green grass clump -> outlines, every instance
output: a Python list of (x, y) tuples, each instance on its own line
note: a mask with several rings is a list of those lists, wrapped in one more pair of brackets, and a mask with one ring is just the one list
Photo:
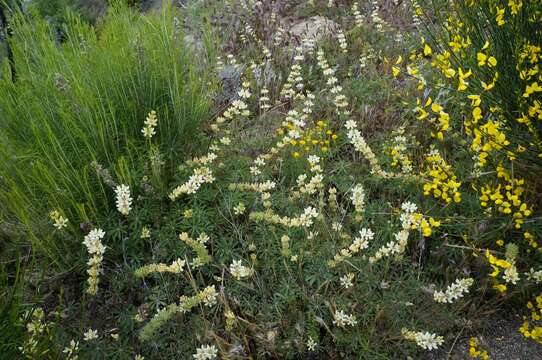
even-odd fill
[[(187, 150), (199, 146), (194, 134), (209, 112), (208, 79), (203, 66), (207, 62), (204, 48), (194, 57), (195, 48), (185, 45), (180, 13), (169, 7), (160, 14), (142, 15), (126, 6), (117, 4), (111, 7), (107, 15), (95, 29), (68, 11), (60, 43), (51, 24), (39, 17), (15, 13), (10, 20), (14, 35), (10, 41), (14, 56), (15, 80), (5, 61), (0, 85), (0, 110), (3, 118), (0, 128), (1, 175), (0, 214), (3, 230), (16, 226), (16, 232), (25, 234), (35, 250), (44, 255), (60, 268), (65, 268), (74, 261), (71, 251), (79, 244), (77, 224), (72, 224), (69, 236), (52, 241), (43, 230), (49, 210), (59, 209), (69, 220), (95, 222), (107, 216), (103, 210), (111, 207), (112, 193), (98, 178), (91, 163), (95, 162), (108, 172), (115, 183), (133, 185), (141, 182), (145, 166), (155, 170), (155, 192), (165, 189)], [(159, 117), (156, 137), (161, 145), (150, 150), (141, 132), (145, 116), (153, 108)]]

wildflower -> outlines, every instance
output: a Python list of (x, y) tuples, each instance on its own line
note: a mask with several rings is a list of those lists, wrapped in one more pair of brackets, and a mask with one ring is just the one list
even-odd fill
[(309, 227), (313, 224), (313, 220), (311, 220), (315, 218), (319, 215), (315, 208), (309, 206), (309, 207), (305, 208), (303, 213), (299, 218), (299, 222), (300, 226), (305, 227)]
[(254, 272), (254, 270), (250, 268), (243, 266), (241, 260), (234, 260), (230, 266), (230, 272), (237, 280), (241, 280), (241, 278), (250, 277)]
[(516, 284), (519, 279), (519, 275), (516, 267), (513, 263), (510, 267), (505, 269), (504, 272), (503, 279), (508, 283)]
[(338, 311), (335, 311), (334, 316), (333, 324), (339, 327), (354, 326), (357, 324), (356, 316), (349, 314), (346, 313), (342, 310)]
[(522, 0), (509, 0), (508, 3), (509, 8), (510, 6), (511, 14), (513, 15), (517, 15), (519, 11), (522, 7)]
[(157, 124), (157, 118), (156, 113), (153, 109), (147, 116), (145, 122), (144, 121), (145, 126), (142, 130), (143, 136), (149, 139), (153, 137), (152, 136), (156, 134), (155, 128)]
[[(524, 321), (523, 325), (519, 329), (520, 333), (521, 333), (527, 338), (529, 338), (541, 344), (542, 344), (542, 326), (535, 324), (542, 319), (542, 294), (539, 294), (536, 298), (534, 303), (530, 301), (527, 303), (527, 307), (531, 312), (530, 319), (524, 316)], [(535, 323), (531, 325), (531, 321)]]
[(386, 24), (384, 20), (381, 17), (379, 13), (379, 7), (378, 2), (377, 0), (373, 0), (370, 4), (374, 7), (371, 13), (371, 17), (372, 21), (375, 26), (376, 30), (381, 33), (385, 33), (385, 29), (384, 28)]
[(533, 268), (530, 268), (529, 272), (524, 274), (527, 275), (527, 279), (530, 280), (535, 281), (537, 284), (542, 282), (542, 270), (535, 271)]
[(248, 87), (246, 88), (244, 88), (239, 91), (238, 94), (241, 98), (245, 98), (246, 99), (250, 97), (251, 95), (251, 93)]
[(69, 360), (77, 360), (78, 358), (77, 351), (78, 353), (79, 347), (79, 343), (72, 339), (70, 342), (69, 346), (67, 346), (63, 349), (63, 353), (66, 354), (66, 359)]
[(149, 228), (147, 227), (143, 227), (140, 235), (141, 239), (147, 239), (151, 237), (151, 232)]
[(400, 206), (403, 212), (400, 217), (401, 223), (401, 230), (394, 235), (394, 240), (390, 241), (384, 246), (377, 250), (376, 254), (369, 258), (369, 262), (373, 263), (385, 257), (393, 255), (400, 255), (404, 253), (407, 245), (409, 235), (409, 231), (417, 226), (416, 222), (421, 223), (420, 218), (423, 218), (421, 214), (414, 214), (418, 207), (413, 203), (409, 202), (405, 202)]
[[(307, 178), (307, 175), (303, 174), (298, 176), (297, 183), (300, 189), (299, 189), (302, 194), (314, 194), (323, 187), (323, 179), (324, 179), (322, 174), (317, 174), (312, 177), (308, 183), (305, 183), (305, 179)], [(319, 165), (315, 165), (318, 167), (319, 169)]]
[(408, 340), (415, 341), (418, 346), (426, 350), (433, 350), (437, 348), (444, 343), (444, 338), (441, 336), (427, 332), (417, 332), (413, 331), (403, 328), (402, 331), (403, 337)]
[(371, 167), (371, 173), (375, 174), (382, 177), (387, 178), (392, 177), (388, 172), (383, 171), (373, 151), (367, 144), (361, 133), (357, 128), (356, 122), (352, 120), (348, 120), (345, 124), (345, 128), (348, 130), (347, 135), (349, 141), (354, 147), (357, 151), (361, 152), (364, 157), (369, 163)]
[(68, 223), (68, 219), (60, 215), (59, 211), (58, 210), (54, 210), (49, 213), (49, 216), (54, 222), (53, 226), (59, 230), (61, 230), (66, 227)]
[(333, 222), (332, 225), (332, 230), (337, 231), (335, 232), (340, 232), (343, 226), (341, 223), (337, 222)]
[(212, 258), (207, 249), (206, 244), (209, 240), (209, 236), (202, 232), (197, 239), (192, 239), (186, 232), (182, 232), (184, 233), (179, 234), (179, 239), (189, 246), (197, 255), (192, 261), (191, 266), (195, 268), (203, 266), (211, 262)]
[(240, 215), (244, 213), (246, 209), (245, 205), (241, 202), (239, 202), (237, 206), (234, 207), (234, 214), (236, 215)]
[(98, 338), (98, 334), (97, 330), (89, 329), (84, 333), (84, 340), (88, 342), (92, 341)]
[(169, 198), (173, 201), (183, 194), (195, 194), (204, 183), (213, 183), (215, 179), (211, 170), (207, 167), (201, 167), (194, 169), (193, 174), (189, 177), (188, 181), (181, 185), (177, 187), (169, 194)]
[(423, 53), (425, 57), (430, 57), (432, 54), (432, 50), (430, 46), (426, 43), (425, 42), (423, 49)]
[(328, 191), (329, 193), (328, 200), (328, 204), (331, 210), (335, 212), (338, 208), (337, 191), (338, 190), (334, 187), (330, 187)]
[(340, 278), (340, 280), (341, 286), (342, 286), (346, 289), (347, 289), (353, 286), (352, 280), (354, 279), (354, 274), (352, 273), (348, 273)]
[(126, 185), (122, 184), (117, 186), (115, 190), (116, 196), (116, 206), (118, 211), (123, 215), (127, 216), (131, 210), (132, 200), (129, 187)]
[(202, 345), (196, 350), (196, 354), (193, 355), (193, 358), (197, 360), (211, 360), (217, 358), (218, 349), (213, 345)]
[(436, 291), (434, 294), (434, 301), (441, 303), (451, 303), (457, 299), (463, 297), (464, 293), (468, 293), (470, 287), (473, 285), (474, 281), (472, 278), (467, 278), (463, 279), (458, 279), (452, 284), (447, 287), (446, 291)]
[(360, 27), (363, 26), (363, 22), (364, 22), (363, 16), (359, 10), (358, 6), (359, 6), (358, 2), (354, 2), (352, 6), (352, 12), (354, 16), (355, 22), (356, 27)]
[(309, 336), (308, 340), (307, 341), (307, 349), (312, 352), (315, 351), (316, 347), (317, 347), (317, 343), (313, 338)]
[(204, 288), (204, 290), (198, 293), (197, 297), (201, 299), (205, 306), (210, 307), (216, 304), (217, 300), (218, 294), (214, 285), (212, 285)]
[(538, 82), (534, 82), (530, 85), (527, 85), (525, 89), (525, 91), (522, 96), (525, 98), (527, 98), (532, 94), (536, 92), (542, 92), (542, 86), (537, 83)]
[(348, 47), (347, 43), (346, 38), (343, 32), (339, 29), (337, 32), (337, 39), (339, 43), (339, 46), (343, 54), (348, 52), (347, 47)]
[(98, 275), (102, 272), (101, 268), (101, 264), (103, 259), (103, 255), (105, 251), (105, 247), (101, 241), (105, 235), (105, 232), (101, 229), (93, 229), (85, 237), (83, 243), (87, 248), (88, 252), (91, 256), (87, 263), (89, 267), (87, 270), (89, 277), (87, 281), (89, 286), (88, 285), (87, 292), (91, 295), (96, 295), (98, 288), (98, 281), (99, 283)]
[(38, 307), (32, 311), (26, 311), (24, 315), (20, 319), (21, 322), (26, 321), (30, 313), (30, 322), (27, 322), (26, 325), (27, 336), (21, 347), (18, 347), (19, 351), (24, 354), (26, 358), (32, 358), (32, 359), (40, 357), (40, 350), (35, 346), (38, 344), (39, 338), (42, 334), (46, 334), (50, 332), (50, 327), (48, 323), (44, 320), (45, 314), (42, 308)]
[(185, 264), (185, 260), (177, 259), (170, 264), (172, 265), (167, 265), (162, 263), (156, 264), (150, 264), (137, 269), (134, 273), (135, 276), (141, 278), (145, 277), (153, 273), (169, 273), (178, 274), (182, 272), (184, 268)]
[(268, 97), (269, 91), (268, 89), (264, 87), (260, 92), (260, 96), (261, 95), (259, 99), (260, 104), (260, 108), (265, 111), (271, 108), (271, 105), (269, 104), (270, 98)]
[(400, 74), (401, 69), (397, 66), (401, 64), (403, 60), (402, 56), (399, 56), (395, 63), (392, 67), (392, 74), (395, 78), (396, 77)]
[(444, 160), (436, 149), (434, 149), (426, 156), (426, 160), (428, 163), (428, 169), (422, 174), (428, 178), (423, 187), (424, 195), (432, 195), (438, 199), (440, 198), (447, 203), (454, 202), (459, 203), (461, 200), (461, 195), (459, 189), (461, 182), (457, 181), (457, 177), (453, 173), (452, 167)]

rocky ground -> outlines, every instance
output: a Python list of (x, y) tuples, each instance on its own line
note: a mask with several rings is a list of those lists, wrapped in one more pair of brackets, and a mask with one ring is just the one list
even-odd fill
[[(542, 359), (542, 346), (529, 339), (525, 338), (518, 330), (522, 323), (522, 318), (518, 315), (512, 315), (508, 318), (501, 318), (489, 321), (484, 326), (483, 330), (476, 336), (480, 344), (480, 349), (486, 349), (491, 360), (535, 360)], [(463, 336), (457, 339), (454, 345), (437, 352), (428, 354), (427, 360), (458, 360), (469, 359), (469, 336)]]

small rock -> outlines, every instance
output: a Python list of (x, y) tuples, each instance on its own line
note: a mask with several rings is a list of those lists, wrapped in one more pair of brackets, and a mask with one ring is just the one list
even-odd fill
[(312, 40), (316, 42), (325, 36), (332, 35), (339, 29), (339, 25), (335, 22), (322, 16), (314, 16), (297, 23), (292, 26), (289, 31), (291, 35), (299, 40)]

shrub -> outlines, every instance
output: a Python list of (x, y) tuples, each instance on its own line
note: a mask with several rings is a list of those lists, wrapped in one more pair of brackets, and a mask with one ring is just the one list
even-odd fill
[[(416, 2), (416, 14), (425, 16), (427, 30), (420, 46), (411, 52), (406, 67), (406, 74), (420, 84), (415, 112), (418, 119), (430, 128), (434, 146), (451, 158), (451, 165), (432, 166), (432, 171), (443, 188), (426, 191), (426, 195), (440, 196), (454, 178), (453, 169), (460, 171), (463, 181), (457, 187), (462, 194), (478, 201), (463, 202), (460, 215), (448, 219), (463, 236), (455, 246), (466, 246), (471, 249), (462, 255), (480, 257), (488, 272), (481, 274), (479, 281), (492, 290), (483, 305), (494, 310), (501, 307), (505, 300), (531, 298), (541, 300), (536, 285), (540, 283), (541, 237), (541, 219), (534, 214), (539, 211), (541, 182), (539, 176), (542, 169), (542, 111), (540, 107), (542, 96), (540, 65), (542, 61), (542, 1), (498, 0), (445, 2), (436, 0)], [(532, 311), (530, 323), (527, 319), (520, 330), (526, 337), (542, 342), (537, 305), (529, 302), (528, 307)]]

